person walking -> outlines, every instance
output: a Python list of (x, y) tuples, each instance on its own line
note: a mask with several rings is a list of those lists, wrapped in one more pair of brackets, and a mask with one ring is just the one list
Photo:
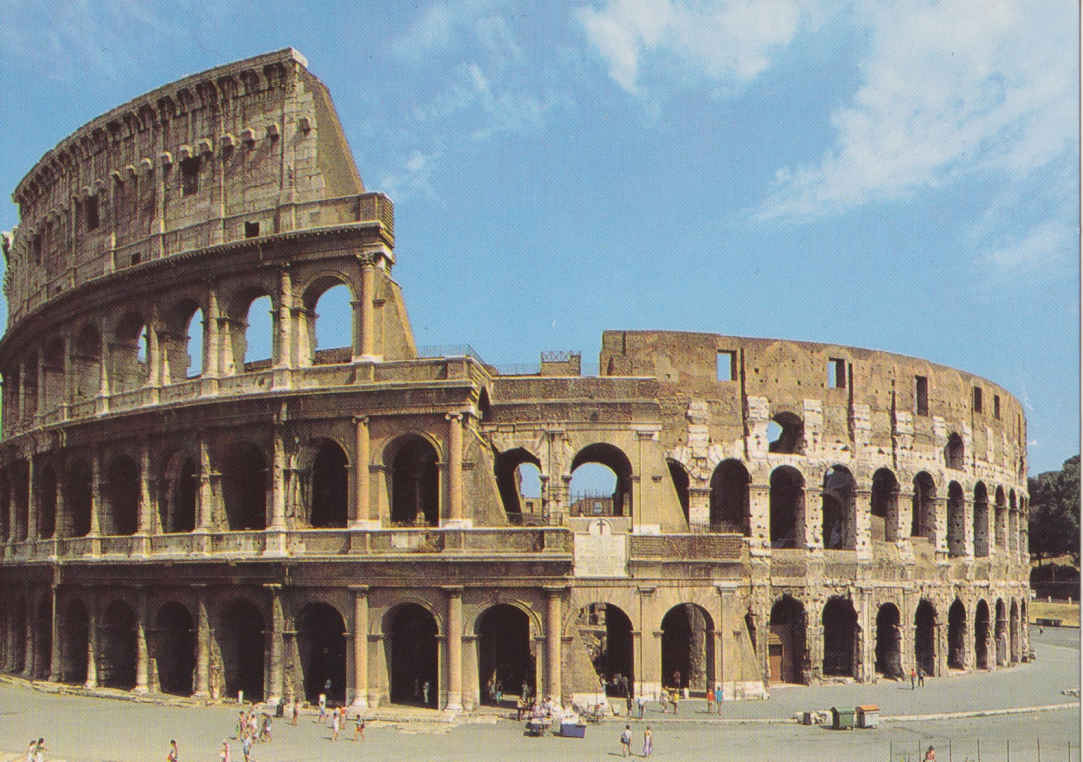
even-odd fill
[(927, 750), (923, 758), (923, 762), (935, 762), (936, 757), (934, 748), (931, 744)]
[(246, 735), (242, 741), (242, 753), (244, 762), (251, 762), (252, 739), (252, 735)]
[(707, 708), (708, 713), (714, 713), (715, 709), (715, 693), (714, 689), (708, 686), (706, 690)]
[(46, 750), (44, 738), (40, 736), (35, 745), (34, 762), (45, 762), (45, 750)]
[(630, 691), (626, 690), (625, 694), (626, 702), (626, 716), (631, 718), (632, 712), (633, 698)]
[(300, 704), (299, 700), (295, 699), (292, 705), (291, 723), (293, 726), (297, 726), (299, 717)]
[(714, 690), (716, 707), (718, 715), (721, 716), (722, 712), (722, 706), (724, 698), (723, 690), (721, 684), (717, 684)]
[(645, 713), (646, 698), (641, 694), (636, 697), (636, 701), (638, 710), (638, 718), (643, 720)]
[(915, 687), (916, 673), (915, 669), (912, 667), (910, 671), (910, 676), (911, 688), (913, 691)]
[(925, 677), (925, 672), (923, 668), (919, 666), (917, 671), (918, 685), (920, 687), (924, 687)]
[[(425, 680), (422, 686), (422, 696), (424, 705), (429, 705), (429, 696), (431, 688), (431, 684), (429, 680)], [(499, 691), (499, 688), (494, 689)], [(498, 703), (500, 698), (497, 698)], [(493, 685), (499, 685), (497, 683)]]
[(179, 762), (179, 752), (176, 740), (171, 738), (169, 752), (167, 756), (167, 762)]
[(632, 734), (631, 735), (630, 725), (626, 724), (625, 728), (622, 732), (619, 738), (621, 747), (621, 757), (627, 757), (631, 755), (630, 746)]
[(647, 726), (644, 731), (642, 751), (642, 757), (650, 757), (653, 751), (653, 735), (650, 726)]
[(326, 693), (320, 693), (318, 700), (318, 716), (314, 722), (321, 723), (325, 721), (326, 717), (326, 709), (327, 697)]
[(341, 721), (338, 707), (332, 711), (332, 734), (331, 741), (337, 741), (340, 731)]
[(355, 717), (354, 732), (354, 741), (359, 741), (364, 740), (365, 725), (365, 721), (362, 715), (360, 713)]
[(219, 754), (219, 758), (221, 762), (231, 762), (231, 750), (227, 739), (223, 739), (222, 744), (222, 748)]

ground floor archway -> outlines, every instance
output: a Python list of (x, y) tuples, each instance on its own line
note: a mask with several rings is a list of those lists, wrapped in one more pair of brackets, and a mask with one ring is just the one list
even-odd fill
[(298, 642), (304, 681), (304, 696), (309, 703), (316, 704), (321, 693), (326, 695), (327, 702), (335, 704), (344, 704), (346, 695), (346, 628), (343, 618), (335, 608), (325, 603), (312, 603), (304, 607), (298, 620)]
[(418, 604), (408, 603), (400, 606), (390, 614), (391, 625), (388, 631), (388, 656), (389, 694), (391, 702), (413, 704), (436, 707), (438, 703), (439, 690), (438, 669), (437, 627), (434, 615)]
[(914, 634), (915, 664), (927, 675), (935, 675), (936, 655), (935, 629), (936, 625), (936, 611), (928, 600), (922, 600), (917, 607), (914, 620)]
[(847, 599), (835, 597), (830, 599), (825, 606), (822, 614), (823, 636), (823, 655), (822, 670), (824, 675), (833, 676), (855, 676), (855, 667), (858, 662), (857, 629), (857, 616), (851, 601)]
[(165, 693), (180, 695), (190, 695), (193, 691), (193, 677), (196, 659), (196, 634), (192, 616), (186, 607), (176, 602), (169, 602), (162, 606), (156, 617), (154, 658), (156, 663), (160, 690)]
[(965, 608), (957, 598), (949, 610), (948, 625), (948, 667), (954, 669), (965, 669), (966, 620)]
[(136, 667), (136, 617), (131, 607), (123, 601), (115, 600), (105, 609), (99, 629), (99, 643), (97, 663), (99, 685), (124, 689), (130, 689), (135, 685)]
[(235, 600), (226, 608), (216, 633), (221, 655), (225, 696), (236, 697), (239, 691), (243, 691), (245, 700), (262, 700), (264, 696), (264, 617), (254, 605), (244, 600)]
[(772, 682), (802, 683), (806, 681), (806, 664), (807, 660), (806, 641), (807, 620), (804, 606), (790, 595), (786, 595), (773, 606), (770, 619), (768, 642), (768, 678)]
[(687, 688), (694, 693), (705, 692), (714, 688), (714, 630), (712, 618), (702, 607), (688, 602), (672, 607), (662, 620), (661, 655), (663, 685), (677, 689)]
[(612, 604), (597, 601), (581, 608), (577, 616), (576, 627), (580, 640), (586, 649), (600, 685), (604, 681), (607, 693), (623, 696), (625, 681), (628, 686), (627, 691), (635, 694), (634, 650), (631, 621), (621, 608)]
[(520, 696), (524, 691), (531, 695), (536, 694), (536, 661), (531, 649), (529, 618), (520, 608), (507, 604), (499, 604), (486, 610), (480, 617), (477, 625), (479, 681), (481, 700), (483, 704), (497, 705), (497, 696), (509, 695)]
[(988, 606), (984, 600), (980, 600), (977, 604), (974, 621), (975, 643), (975, 662), (978, 669), (989, 669), (989, 641), (990, 637), (989, 624), (989, 611)]
[(61, 622), (60, 635), (61, 655), (60, 680), (67, 683), (84, 684), (87, 678), (89, 625), (89, 618), (86, 607), (80, 600), (72, 600), (64, 610)]
[(903, 676), (902, 657), (902, 635), (899, 610), (894, 604), (887, 603), (880, 606), (877, 616), (875, 667), (876, 672), (887, 677), (898, 678)]

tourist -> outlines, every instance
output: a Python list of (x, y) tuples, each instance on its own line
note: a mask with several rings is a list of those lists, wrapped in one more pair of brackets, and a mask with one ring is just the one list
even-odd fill
[(641, 694), (636, 697), (636, 702), (638, 710), (638, 718), (643, 720), (645, 712), (646, 698)]
[(936, 757), (934, 748), (931, 744), (927, 750), (923, 758), (923, 762), (935, 762)]
[(34, 762), (35, 753), (36, 753), (37, 742), (35, 739), (31, 739), (28, 744), (26, 755), (26, 762)]
[(362, 715), (360, 713), (355, 717), (354, 732), (354, 741), (359, 741), (364, 740), (365, 726), (365, 721)]
[(244, 736), (247, 725), (247, 722), (244, 710), (239, 712), (237, 726), (236, 739), (240, 740)]
[(320, 693), (318, 700), (318, 715), (314, 722), (321, 723), (325, 721), (326, 717), (326, 706), (327, 698), (326, 693)]
[(670, 697), (670, 701), (672, 705), (674, 715), (678, 714), (678, 706), (680, 698), (679, 694), (680, 692), (680, 688), (673, 690)]
[(293, 726), (297, 726), (299, 717), (300, 705), (299, 700), (295, 699), (293, 702), (292, 706), (291, 723)]
[(425, 680), (422, 686), (422, 696), (424, 705), (429, 705), (429, 696), (431, 688), (431, 684), (429, 680)]
[(714, 713), (716, 700), (715, 697), (715, 691), (708, 686), (706, 693), (707, 705), (707, 709), (708, 713)]
[(264, 741), (269, 742), (271, 739), (271, 727), (272, 719), (269, 714), (263, 714), (263, 722), (260, 730), (259, 739), (262, 743)]
[(644, 732), (642, 752), (642, 757), (650, 757), (653, 751), (653, 735), (650, 726), (647, 726)]
[(912, 667), (910, 671), (910, 676), (911, 688), (913, 691), (915, 687), (916, 673), (915, 669)]
[(242, 753), (244, 762), (251, 762), (252, 739), (252, 735), (246, 735), (242, 741)]
[(167, 762), (179, 762), (179, 752), (178, 748), (177, 743), (174, 739), (170, 739), (170, 748), (169, 752), (167, 756)]
[(337, 708), (332, 711), (332, 717), (331, 721), (332, 725), (332, 734), (331, 741), (337, 741), (339, 735), (341, 722), (339, 709)]
[(925, 671), (920, 665), (917, 670), (918, 686), (920, 687), (924, 687), (925, 677)]
[(219, 759), (223, 762), (231, 762), (231, 750), (227, 740), (225, 738), (222, 742), (222, 748), (219, 755)]
[(722, 715), (722, 706), (724, 698), (723, 688), (722, 688), (721, 684), (717, 684), (714, 690), (715, 702), (718, 715)]
[(39, 737), (34, 745), (34, 751), (33, 762), (45, 762), (45, 743), (43, 737)]
[(630, 729), (630, 725), (626, 724), (625, 728), (622, 732), (619, 738), (621, 749), (621, 756), (626, 757), (630, 756), (630, 744), (632, 735)]

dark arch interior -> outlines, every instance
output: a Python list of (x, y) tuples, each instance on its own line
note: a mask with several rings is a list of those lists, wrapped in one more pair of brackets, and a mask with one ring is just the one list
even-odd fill
[(772, 472), (770, 482), (770, 528), (772, 548), (797, 548), (797, 522), (799, 514), (803, 513), (803, 480), (799, 472), (789, 467), (781, 467)]
[(34, 647), (36, 655), (33, 677), (37, 679), (47, 679), (50, 671), (50, 658), (52, 643), (52, 605), (50, 597), (44, 595), (39, 603), (35, 612), (34, 633)]
[(106, 609), (99, 628), (98, 677), (101, 686), (130, 689), (135, 685), (136, 657), (136, 621), (134, 612), (128, 605), (120, 601), (114, 601)]
[(312, 493), (311, 522), (313, 527), (345, 527), (347, 523), (348, 482), (347, 471), (347, 458), (341, 447), (331, 441), (323, 441), (320, 446), (313, 464), (312, 473)]
[(195, 666), (196, 634), (192, 617), (187, 608), (178, 603), (172, 602), (162, 606), (157, 615), (156, 627), (157, 645), (155, 657), (157, 665), (160, 689), (165, 693), (180, 695), (190, 695), (193, 690), (193, 677)]
[(226, 696), (236, 697), (238, 691), (243, 689), (246, 700), (261, 700), (263, 696), (264, 656), (264, 618), (257, 608), (246, 601), (235, 601), (225, 613), (218, 636), (223, 666)]
[(321, 693), (325, 693), (328, 703), (344, 704), (346, 695), (346, 649), (345, 624), (339, 612), (328, 604), (316, 603), (305, 606), (300, 617), (299, 646), (304, 678), (304, 694), (309, 703), (316, 704)]
[(498, 488), (506, 514), (510, 517), (521, 518), (523, 507), (520, 500), (521, 490), (519, 466), (528, 463), (533, 465), (540, 470), (540, 463), (537, 458), (523, 448), (518, 448), (496, 454), (494, 461), (494, 469)]
[(824, 632), (823, 674), (827, 675), (846, 676), (854, 676), (857, 616), (852, 604), (848, 599), (832, 598), (825, 606), (822, 617)]
[(689, 476), (683, 465), (676, 461), (671, 459), (667, 459), (667, 464), (672, 483), (675, 490), (685, 518), (687, 522), (690, 517), (689, 486)]
[(893, 604), (883, 604), (877, 613), (876, 660), (875, 668), (877, 672), (886, 676), (896, 678), (902, 677), (903, 673), (901, 658), (901, 646), (902, 634), (900, 624), (900, 617), (898, 609)]
[(588, 446), (579, 451), (574, 458), (571, 465), (571, 471), (574, 475), (575, 470), (586, 463), (597, 463), (610, 469), (616, 477), (616, 481), (613, 497), (613, 514), (617, 516), (632, 515), (632, 470), (630, 462), (623, 452), (612, 445), (601, 443), (597, 443)]
[(871, 493), (871, 521), (870, 532), (872, 540), (895, 540), (897, 509), (897, 502), (899, 487), (894, 475), (888, 469), (879, 469), (874, 474)]
[(80, 684), (85, 683), (87, 676), (89, 624), (89, 617), (85, 606), (80, 600), (72, 600), (68, 606), (62, 620), (61, 643), (62, 644), (60, 678), (63, 682)]
[(931, 604), (924, 600), (918, 606), (915, 616), (915, 634), (914, 643), (916, 664), (928, 675), (935, 675), (935, 636), (936, 614)]
[(914, 478), (913, 485), (911, 537), (925, 537), (931, 539), (934, 530), (933, 501), (935, 497), (935, 487), (931, 477), (926, 472), (921, 472)]
[(53, 537), (56, 529), (56, 515), (57, 481), (55, 472), (51, 466), (46, 466), (41, 472), (39, 479), (38, 512), (38, 536), (45, 538)]
[(84, 461), (76, 461), (72, 466), (69, 472), (65, 497), (66, 511), (70, 525), (66, 535), (75, 537), (84, 536), (89, 533), (91, 517), (91, 476), (90, 469)]
[(714, 674), (713, 662), (714, 652), (713, 624), (708, 614), (697, 605), (685, 603), (673, 607), (662, 620), (662, 670), (663, 684), (673, 688), (688, 688), (697, 693), (713, 690)]
[(975, 664), (980, 669), (990, 668), (988, 644), (990, 635), (989, 624), (989, 610), (985, 600), (980, 600), (976, 608), (974, 632), (975, 644)]
[(255, 446), (249, 443), (241, 443), (233, 447), (225, 457), (222, 473), (222, 482), (224, 501), (230, 529), (238, 530), (249, 529), (264, 529), (266, 525), (266, 464), (263, 456)]
[(423, 525), (436, 526), (438, 522), (438, 488), (437, 455), (431, 444), (419, 437), (411, 437), (395, 454), (392, 465), (392, 496), (391, 519), (393, 523), (401, 525)]
[(740, 532), (747, 536), (750, 532), (749, 521), (749, 489), (750, 477), (744, 465), (735, 460), (725, 460), (717, 467), (712, 475), (710, 486), (710, 520), (712, 531), (727, 532)]
[(195, 528), (196, 514), (196, 503), (199, 481), (199, 472), (198, 467), (194, 459), (189, 458), (184, 460), (178, 473), (175, 491), (175, 502), (172, 531), (177, 532), (191, 531)]
[(634, 691), (633, 646), (631, 621), (618, 606), (600, 602), (587, 605), (578, 612), (576, 626), (581, 641), (586, 648), (598, 677), (611, 684), (615, 678), (620, 685), (619, 676), (627, 677), (630, 690)]
[(949, 609), (948, 626), (948, 667), (955, 669), (963, 669), (965, 662), (965, 630), (966, 620), (965, 609), (960, 601), (956, 600)]
[(497, 680), (502, 693), (520, 696), (525, 690), (529, 694), (534, 693), (535, 679), (535, 660), (531, 652), (529, 619), (522, 610), (507, 604), (499, 604), (488, 609), (481, 617), (478, 624), (478, 648), (479, 684), (482, 688), (482, 703), (496, 705)]
[[(437, 627), (433, 616), (418, 604), (403, 604), (393, 614), (389, 647), (390, 653), (390, 698), (392, 702), (432, 706), (437, 706), (439, 694), (437, 664)], [(429, 685), (427, 703), (425, 699), (425, 683)]]
[(807, 656), (806, 651), (806, 631), (807, 621), (804, 607), (795, 599), (787, 595), (773, 606), (769, 625), (768, 648), (768, 663), (769, 679), (773, 682), (804, 683)]
[(139, 503), (140, 483), (139, 467), (129, 457), (118, 457), (111, 463), (107, 477), (108, 481), (107, 490), (109, 502), (109, 523), (103, 530), (105, 534), (122, 535), (131, 535), (137, 531)]
[(804, 442), (803, 421), (798, 415), (788, 412), (781, 412), (772, 417), (772, 422), (778, 429), (778, 437), (769, 442), (769, 451), (779, 453), (798, 453), (802, 451)]
[(854, 531), (852, 511), (854, 500), (854, 484), (852, 476), (844, 467), (833, 467), (825, 474), (822, 491), (822, 541), (825, 549), (853, 548)]

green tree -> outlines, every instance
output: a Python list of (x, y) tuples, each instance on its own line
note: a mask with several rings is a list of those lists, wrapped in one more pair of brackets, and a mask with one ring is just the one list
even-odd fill
[(1080, 456), (1076, 455), (1064, 462), (1062, 470), (1041, 473), (1035, 478), (1028, 478), (1028, 487), (1030, 496), (1029, 549), (1032, 556), (1036, 556), (1040, 564), (1043, 558), (1069, 553), (1078, 565), (1080, 549)]

